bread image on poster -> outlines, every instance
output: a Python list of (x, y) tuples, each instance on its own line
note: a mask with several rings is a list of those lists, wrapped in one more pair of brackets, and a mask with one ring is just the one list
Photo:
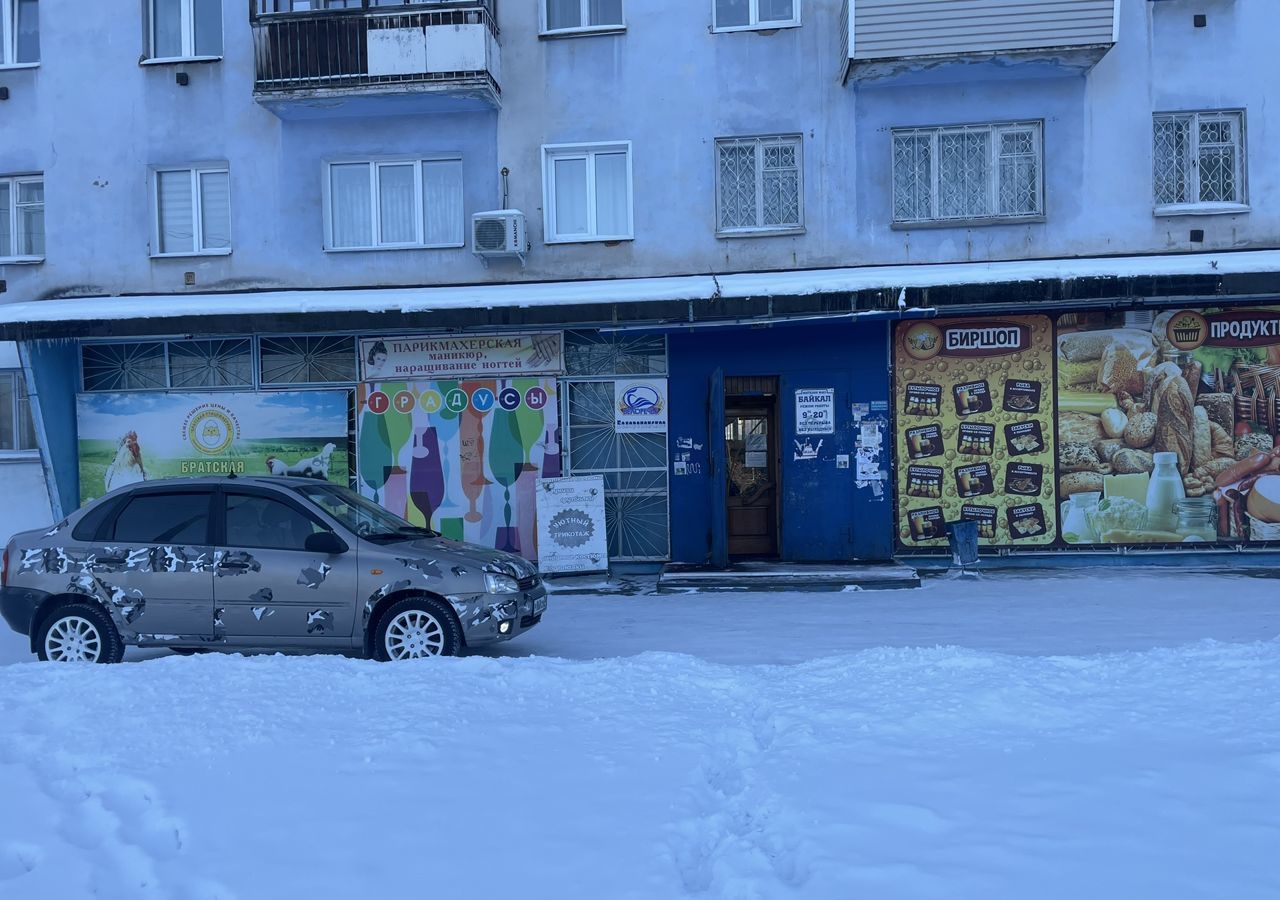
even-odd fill
[[(967, 318), (944, 318), (898, 323), (893, 334), (895, 409), (901, 411), (896, 420), (897, 544), (904, 549), (946, 548), (946, 522), (977, 521), (980, 546), (1046, 546), (1057, 540), (1057, 519), (1052, 510), (1056, 393), (1053, 388), (1054, 344), (1051, 319), (1044, 316), (996, 316)], [(1023, 509), (1039, 503), (1040, 513)], [(1014, 507), (1024, 514), (1011, 516)]]
[(1280, 506), (1268, 498), (1280, 496), (1280, 452), (1277, 448), (1277, 377), (1280, 372), (1280, 308), (1245, 307), (1067, 314), (1057, 318), (1058, 486), (1061, 532), (1066, 543), (1141, 546), (1280, 541)]

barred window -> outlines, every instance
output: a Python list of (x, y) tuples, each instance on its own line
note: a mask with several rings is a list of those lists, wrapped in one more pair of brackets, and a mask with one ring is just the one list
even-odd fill
[(1153, 168), (1154, 202), (1157, 209), (1186, 205), (1241, 204), (1246, 203), (1244, 124), (1242, 111), (1215, 111), (1194, 113), (1156, 114), (1153, 120)]
[(893, 221), (899, 223), (965, 220), (1035, 218), (1043, 215), (1043, 129), (1040, 121), (927, 128), (894, 129), (892, 140)]
[(803, 229), (802, 204), (802, 138), (798, 135), (717, 139), (716, 143), (717, 161), (717, 231), (721, 234), (737, 234), (759, 232), (798, 231)]

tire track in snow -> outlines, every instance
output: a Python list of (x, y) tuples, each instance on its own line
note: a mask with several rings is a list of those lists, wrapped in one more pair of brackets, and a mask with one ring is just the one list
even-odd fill
[(728, 709), (728, 721), (707, 724), (706, 761), (692, 774), (686, 792), (691, 801), (691, 815), (672, 824), (667, 844), (685, 894), (731, 897), (766, 897), (799, 892), (812, 875), (811, 852), (799, 824), (776, 793), (769, 788), (765, 770), (786, 763), (777, 743), (782, 730), (774, 703), (764, 698), (765, 686), (762, 682), (759, 690), (749, 690), (737, 684), (722, 692), (722, 707)]

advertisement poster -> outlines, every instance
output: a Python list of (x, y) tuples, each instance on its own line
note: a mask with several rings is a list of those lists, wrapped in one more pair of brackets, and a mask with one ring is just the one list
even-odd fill
[(564, 370), (563, 336), (562, 332), (541, 332), (528, 334), (415, 336), (368, 338), (360, 340), (360, 362), (363, 381), (483, 378), (562, 374)]
[(621, 380), (615, 382), (614, 427), (616, 433), (666, 433), (668, 418), (667, 403), (667, 379)]
[(1280, 309), (1207, 309), (1152, 312), (1067, 314), (1058, 318), (1057, 348), (1059, 424), (1058, 462), (1063, 539), (1072, 544), (1168, 545), (1223, 540), (1233, 543), (1280, 540), (1280, 453), (1277, 449), (1277, 375), (1280, 371)]
[(348, 485), (348, 391), (301, 391), (272, 393), (90, 393), (77, 395), (78, 446), (80, 498), (83, 503), (131, 483), (165, 478), (236, 473), (252, 475), (289, 474), (321, 478)]
[(358, 472), (361, 493), (415, 524), (431, 527), (447, 536), (537, 559), (536, 483), (539, 478), (555, 478), (561, 474), (557, 390), (555, 378), (517, 378), (496, 380), (381, 382), (357, 388)]
[(604, 481), (603, 475), (537, 479), (538, 564), (541, 572), (559, 574), (600, 572), (608, 569)]
[(945, 523), (960, 520), (976, 520), (980, 543), (987, 546), (1044, 546), (1054, 542), (1057, 534), (1053, 476), (1054, 406), (1052, 322), (1044, 316), (1010, 316), (986, 319), (935, 319), (898, 324), (895, 330), (895, 401), (899, 415), (896, 436), (899, 545), (910, 549), (947, 546)]
[(797, 435), (822, 434), (834, 434), (834, 388), (797, 390), (795, 394), (796, 410), (796, 431)]

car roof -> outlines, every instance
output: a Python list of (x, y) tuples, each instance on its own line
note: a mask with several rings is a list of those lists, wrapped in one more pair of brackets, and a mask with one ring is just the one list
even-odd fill
[(228, 487), (243, 486), (271, 486), (280, 487), (301, 485), (331, 484), (324, 480), (303, 476), (215, 475), (165, 478), (131, 484), (112, 492), (109, 496), (143, 488), (152, 489), (179, 489), (186, 487), (224, 486)]

